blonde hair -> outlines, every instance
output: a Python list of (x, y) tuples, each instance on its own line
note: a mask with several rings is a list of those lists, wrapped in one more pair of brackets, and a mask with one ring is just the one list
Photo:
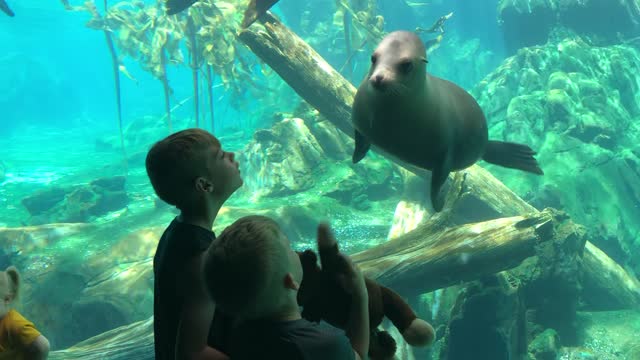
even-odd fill
[(281, 309), (285, 295), (283, 288), (284, 277), (290, 270), (288, 257), (285, 246), (279, 241), (281, 237), (285, 236), (276, 222), (268, 217), (254, 215), (241, 218), (225, 229), (218, 238), (214, 240), (206, 252), (203, 262), (203, 268), (206, 287), (217, 306), (230, 314), (247, 319), (256, 318), (273, 314)]
[(219, 140), (209, 132), (198, 128), (193, 128), (180, 131), (172, 134), (154, 144), (147, 154), (145, 162), (146, 171), (155, 192), (161, 200), (182, 210), (188, 207), (191, 196), (190, 190), (196, 177), (204, 175), (207, 169), (206, 158), (206, 151), (213, 147), (221, 148)]
[(16, 267), (10, 266), (4, 271), (0, 271), (0, 293), (5, 289), (7, 294), (12, 296), (12, 302), (19, 299), (20, 291), (21, 277), (19, 272)]

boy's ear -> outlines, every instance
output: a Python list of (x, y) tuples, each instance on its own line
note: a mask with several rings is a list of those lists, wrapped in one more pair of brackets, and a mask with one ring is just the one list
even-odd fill
[(295, 290), (299, 290), (300, 285), (294, 278), (293, 274), (289, 272), (285, 276), (284, 280), (284, 284), (287, 289)]
[(212, 192), (213, 190), (213, 184), (208, 180), (203, 177), (197, 177), (195, 181), (195, 185), (197, 190), (199, 191), (208, 192)]

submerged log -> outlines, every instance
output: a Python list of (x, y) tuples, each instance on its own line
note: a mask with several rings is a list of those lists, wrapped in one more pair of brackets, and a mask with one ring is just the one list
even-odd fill
[(601, 250), (591, 243), (588, 242), (585, 247), (582, 271), (583, 269), (582, 279), (583, 295), (581, 300), (585, 305), (584, 307), (594, 311), (603, 311), (634, 308), (640, 307), (640, 282)]
[(49, 354), (48, 359), (53, 360), (99, 359), (118, 360), (151, 360), (155, 358), (154, 350), (153, 317), (149, 317), (148, 319), (133, 323), (129, 325), (123, 326), (85, 340), (67, 349), (54, 351)]
[[(354, 131), (350, 120), (351, 106), (357, 88), (345, 79), (312, 48), (271, 14), (267, 13), (256, 23), (240, 32), (239, 37), (251, 50), (274, 70), (308, 103), (315, 108), (331, 123), (353, 139)], [(535, 214), (537, 210), (520, 198), (489, 173), (478, 166), (474, 165), (464, 170), (449, 175), (449, 183), (458, 184), (456, 188), (453, 184), (447, 196), (447, 202), (456, 199), (448, 214), (434, 214), (427, 224), (406, 235), (414, 237), (413, 241), (405, 240), (401, 241), (407, 246), (392, 245), (395, 249), (383, 247), (372, 249), (355, 256), (369, 274), (384, 281), (392, 281), (394, 285), (401, 288), (414, 286), (408, 278), (404, 285), (399, 275), (407, 276), (407, 265), (399, 266), (399, 259), (412, 263), (419, 262), (413, 257), (418, 255), (416, 246), (421, 246), (430, 241), (426, 226), (433, 226), (438, 221), (448, 226), (527, 214)], [(503, 230), (515, 237), (502, 237), (502, 246), (490, 248), (497, 252), (493, 254), (484, 257), (503, 264), (493, 264), (496, 271), (514, 266), (511, 257), (518, 254), (522, 247), (509, 245), (509, 240), (520, 239), (515, 233), (494, 227), (492, 232), (484, 233), (499, 236)], [(633, 280), (633, 276), (620, 269), (611, 270), (615, 263), (603, 253), (596, 256), (594, 251), (585, 251), (585, 262), (591, 268), (584, 273), (585, 277), (608, 273), (615, 273), (621, 276), (612, 277), (610, 281), (622, 281), (622, 277)], [(609, 289), (618, 288), (626, 289), (625, 295), (607, 290), (602, 296), (610, 298), (612, 303), (632, 305), (635, 293), (640, 292), (640, 288), (632, 281), (625, 285), (618, 286), (612, 283)], [(429, 179), (430, 173), (406, 163), (372, 145), (373, 150), (419, 176)], [(387, 265), (396, 264), (398, 268), (382, 273), (374, 265), (372, 254), (379, 254), (378, 262), (390, 261)], [(448, 284), (453, 284), (470, 278), (462, 272), (449, 271)], [(426, 265), (418, 265), (423, 279), (431, 276)], [(468, 230), (459, 230), (466, 236), (458, 239), (461, 247), (469, 235)], [(423, 286), (423, 290), (447, 284), (443, 284)], [(594, 244), (588, 243), (587, 250), (595, 248)], [(446, 262), (461, 258), (457, 254)], [(592, 284), (603, 284), (594, 278)], [(516, 244), (530, 244), (522, 240)], [(452, 250), (457, 248), (453, 245), (449, 245)], [(457, 273), (461, 278), (455, 279)]]
[[(400, 292), (405, 296), (417, 295), (469, 281), (516, 267), (526, 259), (539, 254), (537, 250), (549, 243), (557, 243), (575, 253), (580, 251), (586, 240), (580, 226), (571, 222), (566, 215), (551, 208), (527, 215), (496, 219), (480, 223), (466, 224), (451, 228), (446, 228), (431, 221), (422, 224), (417, 229), (374, 248), (351, 256), (366, 275)], [(576, 243), (573, 237), (576, 233), (581, 240)]]

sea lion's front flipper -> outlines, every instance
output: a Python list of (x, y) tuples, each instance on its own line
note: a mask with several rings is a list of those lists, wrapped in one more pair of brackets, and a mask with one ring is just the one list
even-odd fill
[(451, 157), (448, 153), (441, 163), (436, 165), (432, 171), (431, 182), (431, 187), (430, 192), (432, 205), (435, 211), (439, 212), (443, 209), (445, 200), (446, 193), (440, 191), (448, 176), (450, 172), (451, 166)]
[(355, 148), (352, 159), (353, 163), (357, 163), (364, 158), (366, 154), (370, 148), (370, 143), (365, 136), (361, 134), (358, 130), (354, 130), (355, 134), (354, 138), (355, 140)]

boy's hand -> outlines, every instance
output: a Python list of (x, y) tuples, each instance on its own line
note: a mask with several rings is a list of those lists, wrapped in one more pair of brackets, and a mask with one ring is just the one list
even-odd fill
[(319, 225), (317, 237), (318, 249), (322, 269), (337, 274), (337, 279), (346, 292), (352, 295), (360, 297), (366, 296), (366, 288), (363, 275), (358, 267), (352, 261), (348, 256), (339, 252), (338, 246), (335, 238), (330, 229), (328, 224), (323, 223)]

